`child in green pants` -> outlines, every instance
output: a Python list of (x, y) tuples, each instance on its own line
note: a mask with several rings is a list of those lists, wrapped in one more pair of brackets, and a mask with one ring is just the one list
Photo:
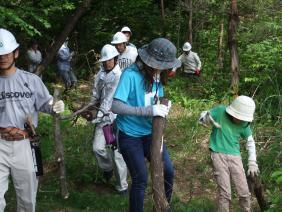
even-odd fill
[(248, 187), (247, 181), (240, 154), (240, 149), (239, 140), (242, 138), (247, 140), (247, 144), (246, 147), (248, 151), (248, 168), (247, 175), (258, 175), (259, 171), (256, 161), (256, 154), (255, 143), (250, 126), (250, 122), (252, 122), (255, 109), (255, 104), (252, 98), (245, 96), (239, 96), (228, 106), (220, 105), (208, 111), (203, 111), (200, 116), (199, 123), (204, 125), (213, 124), (212, 132), (210, 138), (209, 148), (211, 152), (211, 156), (214, 174), (218, 187), (218, 211), (229, 211), (229, 207), (231, 199), (231, 188), (230, 177), (235, 185), (239, 199), (239, 204), (242, 211), (250, 211), (250, 193)]

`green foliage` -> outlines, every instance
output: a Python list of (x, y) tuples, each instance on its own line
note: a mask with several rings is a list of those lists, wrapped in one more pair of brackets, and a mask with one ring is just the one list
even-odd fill
[(275, 181), (276, 183), (281, 185), (282, 183), (282, 168), (278, 169), (276, 172), (275, 170), (271, 176)]
[(0, 6), (0, 14), (1, 12), (0, 23), (1, 27), (9, 29), (12, 31), (21, 31), (25, 32), (29, 36), (43, 36), (42, 30), (48, 29), (52, 27), (56, 21), (52, 19), (57, 12), (62, 11), (69, 11), (75, 9), (75, 3), (67, 1), (68, 0), (62, 1), (54, 1), (47, 0), (38, 2), (32, 1), (7, 1)]
[(271, 198), (271, 206), (269, 211), (271, 211), (277, 209), (281, 209), (282, 205), (282, 200), (281, 193), (278, 187), (282, 185), (282, 170), (281, 166), (280, 168), (273, 172), (271, 176), (271, 178), (275, 181), (277, 186), (274, 189), (273, 193), (270, 194)]
[(279, 71), (282, 64), (282, 63), (279, 57), (276, 56), (281, 55), (282, 55), (282, 41), (280, 38), (277, 37), (273, 38), (266, 39), (258, 43), (248, 45), (245, 52), (242, 54), (244, 59), (244, 66), (247, 62), (248, 66), (248, 71)]

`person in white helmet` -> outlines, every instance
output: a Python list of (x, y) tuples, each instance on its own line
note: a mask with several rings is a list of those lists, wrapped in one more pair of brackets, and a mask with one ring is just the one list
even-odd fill
[(127, 46), (131, 46), (135, 48), (137, 47), (133, 44), (129, 42), (131, 41), (130, 40), (132, 36), (132, 32), (129, 27), (125, 26), (121, 29), (121, 31), (124, 35), (125, 33), (125, 35), (127, 38)]
[(38, 183), (35, 166), (33, 159), (29, 134), (25, 129), (25, 125), (27, 117), (31, 117), (34, 126), (37, 127), (38, 121), (38, 112), (53, 113), (60, 113), (64, 111), (64, 105), (63, 101), (57, 101), (54, 105), (52, 102), (53, 98), (50, 94), (40, 78), (34, 74), (17, 68), (15, 62), (19, 55), (18, 44), (13, 34), (5, 29), (1, 28), (0, 31), (0, 116), (0, 203), (0, 211), (4, 211), (6, 204), (4, 196), (8, 188), (10, 173), (15, 188), (17, 199), (17, 211), (30, 212), (35, 212), (37, 187)]
[(212, 132), (210, 138), (209, 148), (211, 152), (211, 156), (215, 179), (218, 186), (218, 211), (222, 212), (229, 211), (229, 207), (231, 199), (231, 188), (230, 177), (235, 185), (238, 194), (241, 211), (251, 211), (250, 200), (250, 193), (240, 153), (240, 148), (239, 139), (247, 139), (246, 147), (248, 154), (248, 169), (247, 174), (252, 176), (260, 174), (256, 160), (256, 152), (255, 143), (250, 126), (250, 122), (252, 122), (255, 110), (255, 103), (252, 98), (245, 96), (239, 96), (227, 107), (220, 105), (208, 111), (202, 112), (199, 121), (200, 124), (213, 124)]
[(113, 37), (112, 41), (111, 42), (116, 48), (119, 53), (118, 59), (118, 63), (122, 71), (130, 65), (134, 63), (136, 60), (137, 54), (138, 56), (137, 50), (135, 47), (129, 46), (126, 45), (127, 41), (127, 37), (121, 32), (117, 32)]
[[(127, 168), (122, 156), (119, 152), (117, 148), (108, 148), (103, 131), (104, 126), (113, 124), (116, 116), (110, 109), (113, 101), (113, 96), (119, 81), (121, 75), (121, 71), (119, 66), (117, 62), (119, 53), (114, 46), (107, 44), (101, 49), (101, 57), (100, 61), (102, 64), (100, 69), (95, 79), (92, 94), (91, 104), (95, 105), (98, 104), (101, 111), (99, 111), (96, 118), (91, 122), (96, 124), (95, 133), (94, 132), (93, 150), (97, 160), (99, 167), (103, 170), (104, 174), (104, 178), (109, 181), (114, 171), (116, 178), (117, 183), (115, 187), (117, 191), (121, 194), (126, 194), (128, 186), (127, 181)], [(102, 111), (108, 113), (108, 115), (103, 117)]]
[[(191, 76), (193, 75), (200, 76), (201, 68), (201, 61), (197, 53), (191, 51), (192, 47), (190, 43), (189, 42), (185, 42), (187, 43), (184, 43), (183, 48), (182, 47), (183, 52), (178, 59), (182, 62), (183, 72), (185, 75), (186, 76)], [(171, 76), (175, 75), (176, 71), (175, 67), (171, 72), (169, 76)]]

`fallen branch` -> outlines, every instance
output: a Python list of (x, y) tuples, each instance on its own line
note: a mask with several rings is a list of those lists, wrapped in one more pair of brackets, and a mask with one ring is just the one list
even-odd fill
[[(90, 102), (90, 103), (78, 110), (69, 115), (65, 116), (63, 116), (59, 119), (63, 120), (72, 119), (80, 115), (81, 115), (85, 118), (83, 115), (83, 114), (88, 113), (92, 113), (91, 118), (88, 118), (92, 120), (95, 116), (96, 117), (98, 111), (101, 111), (103, 115), (104, 116), (108, 115), (108, 112), (107, 112), (103, 110), (99, 107), (96, 106), (96, 104), (94, 104)], [(92, 111), (95, 110), (93, 113), (90, 111)], [(89, 119), (87, 118), (86, 118), (87, 120)]]

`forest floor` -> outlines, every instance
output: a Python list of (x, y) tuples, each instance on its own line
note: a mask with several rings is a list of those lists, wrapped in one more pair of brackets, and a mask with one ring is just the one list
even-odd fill
[[(216, 207), (216, 185), (213, 176), (209, 155), (208, 142), (210, 129), (199, 126), (197, 122), (199, 114), (202, 110), (206, 110), (219, 103), (215, 98), (208, 99), (207, 92), (203, 84), (203, 79), (187, 79), (178, 78), (170, 80), (171, 86), (166, 90), (167, 96), (173, 100), (173, 105), (169, 115), (165, 133), (165, 142), (168, 147), (175, 170), (174, 186), (172, 206), (174, 212), (201, 211), (215, 211)], [(68, 187), (70, 194), (69, 198), (64, 200), (60, 196), (53, 138), (52, 117), (42, 114), (40, 117), (40, 122), (38, 130), (42, 138), (42, 150), (45, 174), (40, 181), (37, 200), (37, 211), (81, 211), (116, 212), (127, 211), (128, 205), (128, 198), (117, 194), (114, 189), (114, 177), (107, 185), (103, 179), (102, 174), (97, 165), (92, 150), (93, 126), (80, 117), (73, 126), (70, 121), (62, 121), (61, 125), (64, 144)], [(89, 99), (91, 92), (91, 84), (82, 81), (77, 87), (75, 91), (70, 91), (64, 98), (69, 108), (82, 102), (86, 103)], [(6, 196), (7, 206), (6, 211), (14, 211), (16, 207), (15, 195), (11, 183), (9, 192)], [(151, 182), (149, 178), (149, 183), (146, 192), (145, 207), (145, 211), (152, 211), (152, 201)], [(234, 191), (231, 211), (239, 211), (238, 206), (238, 200)], [(256, 199), (252, 197), (252, 203), (256, 211), (257, 209)], [(128, 179), (130, 185), (130, 177)]]

